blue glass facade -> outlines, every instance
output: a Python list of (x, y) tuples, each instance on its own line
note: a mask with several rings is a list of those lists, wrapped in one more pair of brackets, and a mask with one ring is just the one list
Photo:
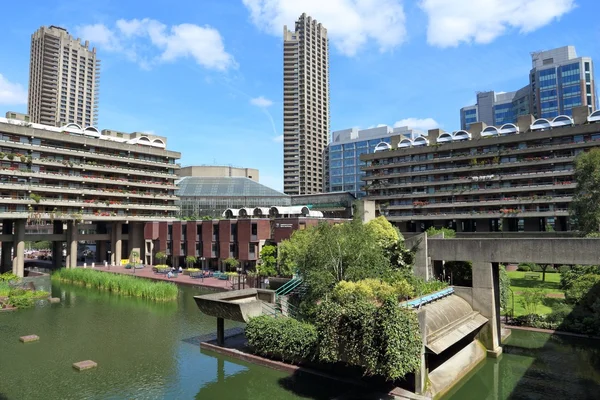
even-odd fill
[(463, 110), (462, 121), (465, 123), (462, 123), (463, 129), (469, 129), (470, 125), (475, 122), (477, 122), (477, 110), (475, 109), (466, 109), (468, 110)]
[(345, 191), (350, 192), (357, 197), (363, 197), (366, 193), (360, 189), (364, 184), (361, 178), (366, 173), (360, 169), (366, 164), (360, 161), (360, 154), (373, 153), (376, 145), (382, 142), (391, 143), (391, 137), (384, 138), (367, 140), (343, 144), (330, 145), (329, 150), (329, 188), (331, 192), (340, 191)]
[(494, 106), (494, 117), (495, 125), (502, 125), (508, 123), (512, 123), (516, 122), (516, 118), (513, 111), (513, 103), (506, 103), (504, 104), (499, 104)]
[(581, 64), (578, 62), (565, 65), (559, 67), (546, 69), (539, 72), (539, 84), (540, 118), (553, 118), (559, 115), (571, 115), (573, 107), (582, 106), (581, 75)]

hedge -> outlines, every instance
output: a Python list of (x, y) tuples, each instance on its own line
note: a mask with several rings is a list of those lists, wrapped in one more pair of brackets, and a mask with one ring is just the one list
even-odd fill
[(317, 341), (317, 333), (315, 328), (312, 324), (303, 323), (288, 317), (274, 317), (265, 315), (250, 319), (245, 328), (245, 333), (250, 349), (255, 353), (263, 356), (281, 359), (282, 361), (296, 362), (312, 359), (315, 353)]

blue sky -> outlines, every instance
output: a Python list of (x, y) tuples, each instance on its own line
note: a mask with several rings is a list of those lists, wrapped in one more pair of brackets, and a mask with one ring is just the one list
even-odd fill
[(127, 131), (150, 131), (168, 138), (168, 148), (182, 152), (181, 164), (227, 164), (260, 169), (261, 182), (279, 190), (282, 186), (282, 25), (290, 26), (303, 10), (327, 26), (331, 43), (330, 65), (331, 130), (399, 123), (425, 129), (438, 126), (451, 132), (459, 127), (459, 108), (474, 102), (476, 90), (510, 91), (525, 86), (531, 64), (529, 52), (574, 44), (579, 55), (600, 60), (600, 3), (596, 0), (302, 0), (146, 0), (58, 0), (51, 2), (37, 0), (28, 2), (23, 12), (3, 13), (4, 34), (0, 38), (0, 110), (26, 111), (30, 35), (41, 25), (59, 25), (96, 46), (102, 61), (99, 127)]

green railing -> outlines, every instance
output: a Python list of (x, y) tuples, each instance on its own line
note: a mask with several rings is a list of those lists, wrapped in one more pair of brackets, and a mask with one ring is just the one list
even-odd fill
[(288, 295), (289, 294), (299, 287), (303, 282), (302, 278), (293, 278), (293, 279), (289, 281), (275, 291), (276, 297)]

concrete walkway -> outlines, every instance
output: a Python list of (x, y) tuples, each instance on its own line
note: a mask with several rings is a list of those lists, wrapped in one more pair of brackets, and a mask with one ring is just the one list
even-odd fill
[[(157, 274), (153, 272), (151, 266), (145, 266), (144, 268), (135, 270), (131, 269), (125, 269), (124, 266), (114, 266), (106, 267), (102, 266), (97, 266), (93, 269), (100, 271), (140, 277), (160, 281), (168, 281), (178, 284), (209, 288), (217, 290), (233, 290), (232, 282), (225, 280), (221, 280), (214, 278), (192, 278), (188, 275), (180, 274), (175, 278), (169, 278), (164, 274)], [(78, 265), (77, 268), (84, 268), (83, 265)], [(86, 268), (92, 269), (90, 265)]]

